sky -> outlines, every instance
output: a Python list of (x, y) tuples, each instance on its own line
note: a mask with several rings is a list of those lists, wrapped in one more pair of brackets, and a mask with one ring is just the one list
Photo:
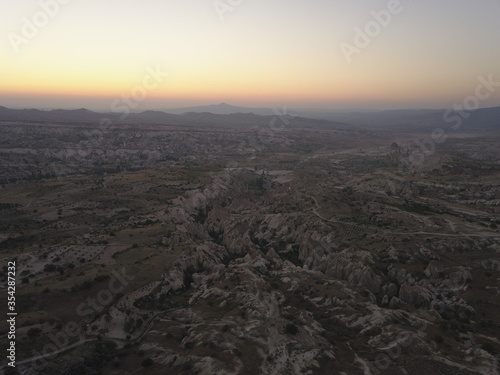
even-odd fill
[[(500, 0), (214, 0), (0, 0), (0, 105), (13, 108), (86, 108), (111, 112), (124, 102), (135, 111), (223, 103), (243, 106), (342, 109), (449, 108), (476, 94), (481, 81), (500, 82), (500, 33), (498, 27)], [(480, 91), (479, 107), (500, 106), (500, 84), (491, 84)]]

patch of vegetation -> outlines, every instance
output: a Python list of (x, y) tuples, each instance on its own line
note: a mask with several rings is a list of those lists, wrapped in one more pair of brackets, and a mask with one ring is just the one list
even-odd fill
[(144, 359), (141, 363), (141, 366), (145, 368), (146, 368), (150, 367), (154, 365), (154, 361), (150, 358), (148, 358)]
[(299, 330), (297, 326), (295, 324), (291, 323), (287, 323), (284, 328), (284, 330), (286, 334), (295, 335), (297, 334)]

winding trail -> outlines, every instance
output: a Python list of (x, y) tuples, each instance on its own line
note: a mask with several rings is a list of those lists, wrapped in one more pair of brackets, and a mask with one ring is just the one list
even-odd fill
[[(28, 364), (28, 363), (50, 357), (49, 361), (55, 356), (78, 347), (88, 342), (97, 341), (99, 338), (86, 338), (88, 339), (83, 339), (73, 344), (66, 346), (55, 351), (49, 353), (28, 358), (20, 361), (16, 361), (16, 365)], [(138, 342), (142, 339), (147, 335), (157, 320), (162, 318), (168, 311), (162, 311), (164, 312), (157, 313), (149, 322), (142, 331), (135, 339), (131, 340), (132, 344)], [(127, 341), (129, 340), (115, 339), (107, 339), (114, 342), (118, 341), (119, 342)]]
[(427, 232), (423, 231), (409, 232), (402, 232), (388, 231), (384, 229), (378, 228), (374, 228), (367, 226), (360, 225), (352, 223), (348, 223), (344, 222), (334, 219), (330, 219), (326, 218), (320, 214), (317, 210), (319, 209), (319, 204), (314, 196), (308, 195), (315, 203), (316, 207), (311, 207), (310, 210), (319, 218), (327, 222), (332, 223), (348, 226), (354, 227), (363, 232), (366, 233), (378, 231), (383, 233), (392, 234), (402, 235), (406, 236), (417, 235), (428, 235), (446, 237), (470, 238), (475, 237), (481, 237), (479, 238), (490, 237), (494, 238), (497, 237), (500, 241), (500, 233), (495, 233), (480, 231), (475, 232), (477, 233), (449, 233)]
[(19, 361), (16, 361), (16, 365), (20, 365), (28, 363), (49, 357), (52, 357), (57, 355), (75, 348), (88, 342), (95, 341), (98, 339), (96, 338), (92, 338), (90, 339), (85, 339), (73, 344), (57, 350), (49, 353), (47, 354), (35, 356), (30, 358)]

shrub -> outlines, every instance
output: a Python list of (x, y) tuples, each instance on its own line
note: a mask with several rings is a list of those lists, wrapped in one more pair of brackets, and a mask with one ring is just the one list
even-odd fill
[(291, 323), (287, 323), (285, 327), (285, 333), (289, 334), (294, 335), (298, 333), (298, 328), (295, 324)]
[(141, 364), (143, 368), (144, 367), (147, 368), (147, 367), (151, 367), (154, 363), (152, 359), (151, 358), (147, 358), (143, 360)]
[(47, 272), (53, 272), (57, 270), (57, 267), (55, 265), (51, 264), (46, 264), (44, 267), (44, 271)]
[(481, 346), (483, 350), (487, 351), (488, 352), (493, 355), (496, 355), (496, 353), (495, 349), (492, 344), (488, 342), (489, 343), (485, 343)]
[(42, 331), (41, 329), (36, 327), (33, 327), (29, 329), (27, 333), (28, 337), (32, 338), (37, 337), (39, 336)]

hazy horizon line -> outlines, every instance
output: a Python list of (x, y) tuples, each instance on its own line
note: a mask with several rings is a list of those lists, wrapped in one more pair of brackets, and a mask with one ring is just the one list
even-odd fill
[[(454, 108), (436, 107), (403, 107), (399, 108), (389, 107), (377, 109), (363, 108), (339, 108), (317, 107), (286, 106), (286, 110), (294, 110), (318, 112), (376, 112), (399, 111), (436, 111), (453, 109)], [(283, 109), (283, 106), (251, 106), (235, 105), (224, 102), (214, 104), (198, 104), (186, 106), (158, 108), (147, 108), (140, 110), (135, 110), (131, 109), (129, 113), (134, 113), (139, 114), (144, 112), (153, 111), (168, 113), (168, 111), (176, 111), (200, 107), (215, 107), (224, 105), (237, 108), (244, 108), (250, 110), (266, 110)], [(2, 105), (0, 102), (0, 107), (15, 110), (36, 110), (43, 111), (64, 110), (69, 111), (82, 110), (86, 110), (97, 113), (118, 113), (120, 112), (115, 112), (111, 109), (107, 109), (92, 107), (71, 107), (67, 106), (55, 107), (44, 107), (14, 106)], [(500, 106), (490, 106), (477, 108), (477, 110), (495, 108), (500, 107)], [(233, 112), (237, 114), (242, 112)]]

